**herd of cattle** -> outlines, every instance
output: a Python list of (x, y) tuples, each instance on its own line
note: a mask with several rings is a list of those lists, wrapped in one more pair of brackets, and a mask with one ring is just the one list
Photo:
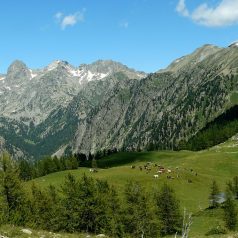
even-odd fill
[[(145, 171), (147, 175), (148, 174), (155, 171), (155, 175), (154, 173), (152, 178), (157, 179), (164, 174), (165, 174), (167, 179), (176, 179), (180, 178), (180, 173), (182, 170), (181, 168), (177, 167), (174, 169), (169, 168), (165, 168), (164, 166), (156, 164), (157, 163), (148, 162), (142, 166), (137, 166), (133, 165), (132, 164), (131, 169), (137, 169), (137, 168), (141, 171)], [(192, 169), (183, 169), (186, 170), (195, 176), (198, 176), (197, 172), (196, 172)], [(187, 180), (188, 183), (192, 183), (192, 180), (190, 179)]]

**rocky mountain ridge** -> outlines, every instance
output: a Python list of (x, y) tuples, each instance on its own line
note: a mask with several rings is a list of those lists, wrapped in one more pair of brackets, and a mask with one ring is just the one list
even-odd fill
[(61, 155), (69, 153), (93, 153), (99, 150), (115, 148), (126, 150), (161, 149), (171, 149), (176, 148), (180, 141), (189, 139), (210, 121), (238, 102), (238, 47), (221, 48), (211, 45), (205, 45), (189, 55), (178, 59), (173, 62), (165, 69), (149, 75), (129, 69), (121, 64), (110, 61), (98, 61), (90, 65), (82, 65), (76, 68), (63, 61), (57, 61), (42, 70), (30, 70), (21, 63), (17, 62), (10, 67), (8, 72), (4, 79), (0, 81), (0, 97), (1, 101), (0, 134), (5, 142), (5, 147), (15, 153), (31, 157), (37, 157), (45, 155)]

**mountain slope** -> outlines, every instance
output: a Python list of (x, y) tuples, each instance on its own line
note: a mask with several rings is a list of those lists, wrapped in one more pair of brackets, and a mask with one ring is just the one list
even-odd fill
[(231, 48), (221, 49), (207, 45), (186, 58), (194, 59), (200, 58), (199, 54), (209, 51), (203, 59), (192, 64), (190, 59), (188, 64), (178, 62), (177, 70), (171, 66), (166, 70), (151, 75), (137, 82), (127, 89), (127, 101), (126, 105), (122, 105), (115, 94), (102, 104), (107, 107), (102, 107), (100, 111), (95, 113), (88, 126), (87, 130), (83, 133), (77, 133), (73, 145), (74, 151), (85, 150), (95, 151), (101, 148), (111, 148), (115, 146), (129, 150), (143, 149), (147, 147), (158, 149), (168, 149), (175, 148), (181, 139), (187, 139), (192, 136), (214, 118), (228, 109), (234, 103), (231, 99), (237, 90), (238, 83), (237, 79), (238, 53), (238, 48)]
[(57, 61), (42, 70), (30, 70), (23, 63), (17, 62), (10, 66), (8, 74), (3, 76), (4, 80), (0, 81), (0, 96), (2, 113), (0, 117), (0, 134), (5, 140), (5, 144), (13, 151), (17, 149), (27, 156), (37, 157), (50, 154), (63, 155), (66, 151), (76, 153), (80, 152), (87, 153), (105, 149), (117, 148), (127, 150), (154, 149), (172, 149), (177, 147), (181, 141), (186, 141), (203, 128), (211, 121), (238, 103), (238, 47), (233, 45), (227, 48), (220, 48), (210, 45), (205, 45), (189, 55), (175, 61), (165, 69), (147, 76), (143, 73), (132, 70), (121, 64), (111, 61), (98, 61), (90, 65), (82, 65), (76, 68), (63, 61)]
[[(0, 96), (1, 102), (0, 107), (1, 111), (0, 120), (0, 134), (6, 139), (6, 148), (15, 154), (23, 154), (36, 157), (51, 154), (63, 144), (72, 140), (73, 135), (77, 128), (78, 115), (81, 115), (80, 112), (74, 111), (75, 107), (74, 103), (80, 106), (80, 111), (84, 114), (84, 110), (95, 107), (109, 90), (120, 80), (116, 75), (120, 72), (127, 78), (137, 80), (147, 75), (142, 72), (138, 72), (119, 63), (111, 61), (98, 61), (90, 65), (82, 65), (76, 68), (63, 61), (55, 61), (45, 68), (40, 70), (30, 70), (22, 61), (16, 61), (9, 67), (8, 72), (0, 82)], [(22, 153), (15, 153), (15, 145)], [(65, 114), (64, 108), (68, 108), (69, 112)], [(85, 104), (85, 109), (81, 106)], [(80, 99), (74, 99), (75, 97)]]

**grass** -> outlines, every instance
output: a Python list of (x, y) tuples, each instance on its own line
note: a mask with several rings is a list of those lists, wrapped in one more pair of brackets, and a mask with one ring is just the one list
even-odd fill
[[(218, 146), (214, 147), (209, 150), (198, 152), (183, 151), (177, 152), (164, 151), (158, 152), (117, 153), (98, 161), (98, 166), (102, 167), (98, 173), (90, 173), (88, 168), (80, 168), (77, 170), (58, 172), (36, 179), (33, 181), (43, 187), (45, 187), (51, 184), (59, 188), (63, 182), (66, 175), (70, 172), (79, 179), (84, 173), (95, 178), (104, 179), (117, 188), (120, 196), (123, 196), (124, 185), (130, 180), (134, 180), (138, 181), (152, 194), (154, 190), (158, 188), (165, 183), (168, 183), (175, 191), (178, 198), (181, 202), (181, 209), (185, 208), (194, 214), (194, 220), (191, 229), (191, 237), (205, 237), (205, 233), (219, 224), (223, 224), (222, 217), (222, 209), (212, 210), (205, 209), (209, 206), (209, 196), (211, 181), (216, 180), (221, 191), (225, 191), (226, 182), (238, 174), (238, 145), (235, 140), (231, 140)], [(161, 165), (168, 169), (172, 170), (171, 176), (176, 177), (173, 180), (167, 179), (167, 174), (163, 174), (157, 179), (152, 178), (158, 169), (153, 165), (155, 164)], [(153, 162), (152, 171), (147, 174), (145, 170), (140, 171), (139, 166), (142, 166), (148, 162)], [(31, 186), (32, 180), (26, 183), (27, 187)], [(136, 169), (131, 169), (131, 165), (135, 165)], [(211, 237), (228, 237), (227, 236), (208, 236)], [(188, 183), (189, 179), (193, 183)], [(177, 173), (180, 177), (176, 178)], [(177, 172), (176, 167), (179, 168)]]

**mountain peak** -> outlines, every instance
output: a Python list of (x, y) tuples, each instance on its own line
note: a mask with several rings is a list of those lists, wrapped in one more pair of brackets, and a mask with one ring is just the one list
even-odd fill
[(31, 78), (30, 77), (30, 72), (28, 68), (25, 63), (19, 60), (15, 60), (9, 67), (7, 73), (7, 79), (10, 81), (14, 80), (14, 81), (18, 80), (16, 81), (27, 79)]
[(14, 60), (10, 66), (9, 65), (8, 72), (13, 70), (26, 69), (27, 69), (27, 68), (26, 64), (22, 61), (19, 60), (15, 60), (15, 62)]
[(54, 61), (47, 66), (47, 70), (50, 71), (55, 69), (59, 66), (67, 66), (70, 64), (66, 61), (58, 60), (56, 60)]
[(232, 43), (228, 46), (231, 48), (235, 48), (238, 47), (238, 41), (236, 41)]

